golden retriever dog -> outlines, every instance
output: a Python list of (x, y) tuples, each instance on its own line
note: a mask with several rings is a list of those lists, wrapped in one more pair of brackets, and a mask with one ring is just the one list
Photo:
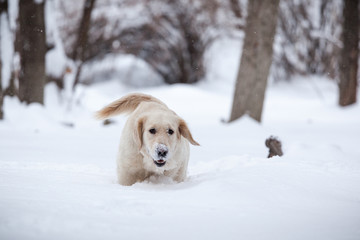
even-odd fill
[(149, 95), (134, 93), (125, 96), (109, 104), (96, 113), (97, 119), (105, 119), (121, 113), (130, 113), (121, 136), (117, 160), (117, 166), (118, 182), (122, 185), (128, 186), (145, 180), (152, 176), (167, 176), (177, 182), (185, 181), (189, 157), (189, 142), (194, 145), (199, 145), (193, 138), (185, 121), (181, 118), (173, 111), (168, 108), (163, 102)]

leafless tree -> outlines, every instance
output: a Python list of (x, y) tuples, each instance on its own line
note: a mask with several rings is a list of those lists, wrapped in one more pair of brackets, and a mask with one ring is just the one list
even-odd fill
[(245, 114), (260, 122), (261, 118), (264, 98), (270, 66), (272, 62), (273, 44), (276, 28), (277, 20), (277, 16), (279, 1), (277, 0), (269, 1), (253, 0), (248, 2), (248, 15), (245, 30), (245, 36), (242, 56), (238, 73), (230, 119), (230, 122), (235, 120)]
[(81, 19), (78, 30), (78, 34), (77, 39), (73, 48), (72, 56), (71, 56), (74, 61), (78, 61), (75, 79), (73, 85), (73, 89), (78, 84), (81, 72), (82, 66), (85, 60), (86, 60), (85, 56), (86, 50), (89, 44), (88, 41), (88, 37), (90, 26), (91, 14), (95, 4), (95, 0), (86, 0), (84, 3), (82, 18)]
[(47, 50), (46, 43), (45, 21), (44, 16), (44, 8), (45, 2), (38, 3), (33, 0), (19, 0), (19, 40), (21, 44), (20, 55), (21, 68), (19, 76), (19, 94), (20, 100), (29, 103), (37, 102), (43, 104), (44, 98), (44, 87), (46, 78), (45, 69), (45, 55)]
[[(4, 92), (2, 85), (2, 61), (1, 57), (0, 58), (0, 120), (4, 118), (3, 108), (3, 104)], [(8, 6), (7, 5), (7, 0), (0, 0), (0, 24), (1, 26), (2, 16), (4, 14), (6, 14)], [(2, 38), (1, 33), (0, 36), (0, 45), (1, 47)], [(0, 56), (1, 56), (1, 52), (2, 50), (0, 46), (0, 48)]]
[[(2, 81), (2, 61), (0, 57), (0, 120), (4, 118), (3, 109), (3, 101), (4, 95), (3, 97)], [(1, 35), (0, 37), (0, 44), (1, 42)], [(1, 49), (0, 51), (0, 56), (1, 54)], [(1, 18), (1, 14), (0, 12), (0, 16)], [(1, 24), (1, 19), (0, 22)]]
[(237, 18), (241, 19), (243, 14), (238, 0), (230, 0), (231, 8), (234, 14)]
[(358, 81), (357, 76), (358, 70), (359, 48), (358, 50), (359, 40), (359, 0), (344, 0), (343, 17), (343, 30), (342, 35), (343, 43), (343, 47), (341, 51), (340, 69), (339, 96), (339, 106), (346, 106), (352, 104), (356, 102), (356, 98)]

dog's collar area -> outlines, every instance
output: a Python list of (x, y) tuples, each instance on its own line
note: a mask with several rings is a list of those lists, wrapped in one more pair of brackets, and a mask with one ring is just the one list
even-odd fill
[(165, 165), (166, 163), (166, 161), (162, 160), (160, 160), (161, 162), (153, 160), (155, 164), (157, 167), (161, 167)]

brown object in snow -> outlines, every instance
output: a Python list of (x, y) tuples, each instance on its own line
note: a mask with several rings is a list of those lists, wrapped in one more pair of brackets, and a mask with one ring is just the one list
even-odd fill
[(267, 139), (266, 138), (265, 144), (269, 149), (269, 153), (268, 158), (270, 158), (274, 156), (282, 156), (283, 154), (281, 146), (281, 142), (275, 137), (271, 136)]

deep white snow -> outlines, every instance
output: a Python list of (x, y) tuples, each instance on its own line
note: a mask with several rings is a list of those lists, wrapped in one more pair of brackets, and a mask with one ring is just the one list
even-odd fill
[[(73, 107), (69, 108), (53, 84), (47, 86), (45, 107), (34, 104), (28, 107), (11, 98), (5, 98), (6, 120), (0, 122), (0, 239), (202, 239), (222, 239), (331, 240), (359, 240), (360, 234), (360, 104), (341, 109), (336, 104), (337, 88), (335, 83), (319, 78), (301, 78), (289, 83), (269, 83), (264, 109), (263, 121), (260, 125), (246, 116), (231, 124), (224, 124), (229, 115), (238, 60), (238, 51), (233, 41), (218, 45), (211, 63), (207, 79), (195, 86), (176, 85), (139, 89), (134, 89), (113, 80), (88, 87), (79, 87)], [(175, 183), (168, 179), (154, 179), (128, 187), (116, 184), (115, 159), (121, 131), (127, 116), (115, 117), (115, 124), (104, 126), (92, 118), (94, 111), (127, 93), (136, 91), (151, 94), (162, 100), (187, 121), (195, 139), (202, 146), (192, 148), (187, 181), (180, 183)], [(267, 151), (264, 142), (271, 135), (278, 136), (283, 143), (284, 156), (267, 159)]]

